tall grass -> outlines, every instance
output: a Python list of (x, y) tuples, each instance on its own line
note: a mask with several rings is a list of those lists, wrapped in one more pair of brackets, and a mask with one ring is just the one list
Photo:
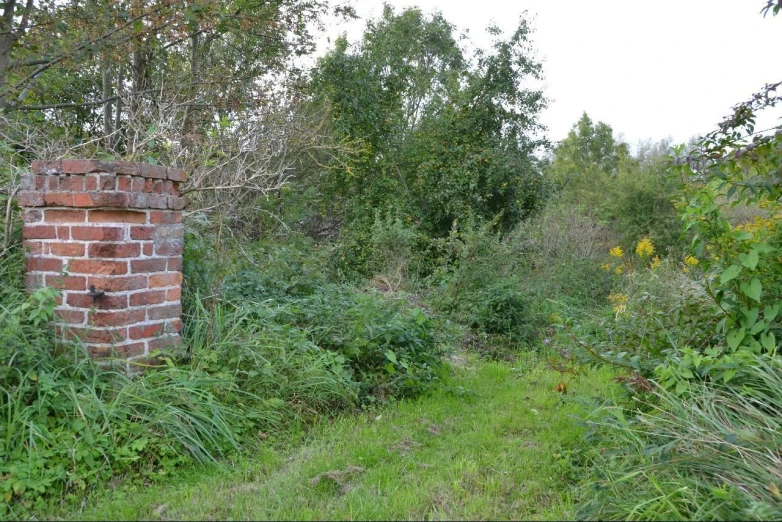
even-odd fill
[(588, 445), (596, 444), (587, 453), (595, 474), (582, 488), (580, 495), (583, 500), (578, 514), (581, 518), (658, 520), (669, 519), (780, 519), (782, 515), (782, 385), (782, 363), (777, 359), (758, 357), (755, 365), (746, 369), (747, 379), (741, 388), (705, 383), (694, 384), (686, 399), (660, 388), (651, 394), (631, 416), (621, 406), (613, 405), (597, 409), (589, 423), (592, 429)]

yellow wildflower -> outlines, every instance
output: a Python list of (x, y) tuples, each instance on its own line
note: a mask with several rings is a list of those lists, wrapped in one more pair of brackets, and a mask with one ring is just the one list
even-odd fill
[(609, 301), (614, 305), (612, 310), (618, 314), (626, 312), (627, 303), (629, 299), (627, 295), (619, 293), (611, 293), (608, 297)]
[(605, 271), (606, 272), (610, 272), (612, 268), (612, 266), (608, 263), (604, 263), (602, 264), (601, 265), (601, 269)]
[(654, 253), (654, 247), (652, 243), (648, 237), (644, 237), (637, 245), (636, 250), (636, 254), (642, 258), (650, 256)]
[(624, 269), (624, 268), (622, 265), (615, 267), (614, 271), (617, 275), (621, 275), (623, 273)]
[(655, 269), (660, 266), (661, 262), (659, 256), (655, 256), (652, 260), (650, 264), (650, 268), (652, 269)]
[(699, 263), (698, 259), (691, 255), (689, 255), (685, 258), (684, 262), (686, 265), (693, 266), (697, 266)]
[(609, 251), (609, 253), (612, 257), (621, 258), (623, 257), (624, 253), (620, 246), (616, 246)]

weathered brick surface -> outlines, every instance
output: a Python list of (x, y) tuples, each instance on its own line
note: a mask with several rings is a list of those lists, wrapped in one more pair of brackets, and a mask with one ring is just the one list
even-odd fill
[[(30, 289), (46, 285), (63, 292), (57, 300), (57, 332), (60, 339), (82, 341), (92, 357), (116, 356), (144, 360), (154, 351), (178, 344), (181, 327), (181, 275), (184, 238), (181, 211), (188, 201), (180, 196), (180, 184), (187, 179), (182, 169), (120, 161), (85, 160), (34, 161), (31, 174), (23, 177), (18, 202), (23, 208), (23, 234), (27, 271), (24, 282)], [(89, 295), (92, 289), (103, 294)]]

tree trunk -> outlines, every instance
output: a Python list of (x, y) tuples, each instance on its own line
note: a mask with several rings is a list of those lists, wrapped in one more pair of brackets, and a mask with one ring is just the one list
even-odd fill
[[(112, 132), (113, 121), (112, 114), (113, 102), (106, 102), (103, 107), (103, 116), (105, 147), (111, 150), (113, 141)], [(104, 57), (103, 63), (102, 80), (102, 94), (104, 101), (112, 96), (111, 73), (111, 65), (108, 59)]]

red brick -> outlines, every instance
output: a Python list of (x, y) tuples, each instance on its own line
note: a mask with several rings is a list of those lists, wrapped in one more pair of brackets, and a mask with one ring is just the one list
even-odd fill
[(152, 193), (153, 181), (152, 179), (146, 179), (145, 182), (144, 192), (148, 193)]
[(186, 181), (186, 174), (184, 170), (180, 168), (173, 167), (169, 167), (167, 175), (167, 179), (177, 182), (182, 182)]
[(181, 212), (161, 211), (149, 211), (150, 224), (174, 224), (181, 223), (182, 215), (181, 217)]
[(33, 255), (41, 255), (43, 250), (44, 243), (39, 241), (35, 241), (23, 240), (23, 248), (28, 254)]
[(164, 302), (166, 297), (166, 290), (155, 290), (153, 291), (148, 291), (135, 293), (130, 295), (130, 306), (145, 306), (153, 304), (158, 304)]
[(63, 173), (80, 174), (91, 172), (91, 167), (93, 166), (93, 162), (90, 160), (77, 160), (72, 159), (68, 160), (62, 160), (60, 165), (59, 172)]
[(84, 176), (78, 175), (69, 175), (70, 181), (70, 188), (72, 192), (83, 192), (85, 189), (85, 180)]
[(126, 193), (114, 192), (82, 192), (84, 193), (75, 194), (73, 200), (73, 206), (80, 207), (118, 207), (122, 208), (127, 206), (128, 200)]
[(44, 218), (47, 223), (61, 223), (82, 222), (86, 221), (86, 210), (71, 210), (49, 209), (45, 211)]
[(117, 176), (117, 190), (127, 192), (131, 191), (131, 176)]
[(154, 209), (161, 209), (161, 210), (169, 208), (168, 201), (169, 196), (161, 194), (148, 194), (148, 207)]
[(137, 257), (140, 253), (140, 245), (137, 243), (95, 243), (89, 245), (88, 255), (92, 258), (118, 258)]
[(151, 243), (145, 243), (143, 247), (143, 254), (146, 256), (152, 256), (153, 254), (153, 244)]
[(170, 318), (180, 318), (182, 311), (181, 304), (167, 304), (167, 305), (149, 308), (147, 310), (147, 316), (149, 320), (154, 320)]
[(180, 341), (179, 335), (168, 335), (170, 336), (161, 337), (148, 341), (148, 347), (150, 352), (158, 350), (162, 350), (174, 347), (178, 345)]
[(85, 248), (84, 244), (78, 243), (50, 243), (50, 253), (53, 255), (71, 257), (79, 257), (84, 256)]
[(60, 240), (70, 240), (70, 227), (68, 226), (58, 226), (56, 227), (57, 235), (57, 239)]
[(87, 277), (87, 287), (93, 286), (97, 289), (107, 292), (117, 292), (137, 290), (147, 288), (147, 277), (143, 275), (137, 276), (105, 277)]
[(173, 193), (173, 187), (174, 183), (171, 181), (165, 181), (163, 187), (163, 193), (168, 195), (172, 195)]
[(118, 223), (146, 224), (146, 214), (147, 213), (127, 210), (93, 210), (89, 212), (88, 221), (93, 222)]
[(173, 210), (177, 211), (181, 210), (185, 208), (190, 201), (186, 198), (171, 196), (169, 202), (169, 208)]
[(146, 180), (140, 177), (132, 177), (131, 188), (134, 193), (135, 192), (141, 193), (145, 192)]
[(22, 214), (23, 222), (29, 224), (39, 222), (43, 219), (43, 213), (41, 210), (29, 209), (25, 209)]
[(97, 190), (98, 186), (98, 175), (89, 175), (85, 177), (84, 190), (89, 191), (93, 191)]
[(181, 288), (175, 288), (167, 290), (167, 301), (179, 301), (181, 298)]
[(20, 207), (36, 207), (45, 205), (45, 200), (44, 193), (40, 192), (24, 191), (25, 192), (20, 192), (17, 198), (17, 202)]
[(151, 226), (131, 226), (130, 229), (130, 235), (131, 239), (136, 240), (152, 240), (154, 236), (155, 227)]
[(87, 288), (86, 283), (86, 277), (82, 276), (73, 276), (51, 275), (47, 274), (45, 279), (47, 287), (64, 290), (77, 291), (86, 291)]
[(127, 328), (115, 328), (104, 330), (100, 330), (88, 327), (84, 328), (76, 327), (68, 328), (64, 333), (64, 337), (68, 339), (78, 339), (88, 343), (113, 343), (125, 341), (127, 338)]
[(85, 323), (86, 312), (80, 310), (67, 310), (59, 309), (54, 311), (55, 316), (65, 323), (72, 325), (80, 325)]
[(60, 160), (56, 161), (34, 160), (31, 165), (31, 169), (34, 174), (44, 174), (51, 170), (55, 171), (59, 171), (60, 167)]
[(33, 289), (40, 288), (44, 286), (44, 275), (39, 273), (31, 273), (29, 272), (24, 274), (24, 283), (25, 287), (29, 289)]
[(130, 261), (131, 273), (138, 273), (161, 272), (165, 271), (167, 266), (166, 258), (154, 258), (152, 259), (139, 259)]
[(137, 193), (133, 192), (127, 194), (127, 208), (148, 208), (148, 195), (145, 193)]
[(100, 226), (91, 227), (85, 226), (73, 226), (72, 231), (73, 239), (89, 241), (95, 240), (112, 241), (119, 241), (124, 239), (124, 230), (118, 227)]
[(98, 184), (99, 190), (106, 191), (115, 191), (117, 183), (117, 177), (113, 174), (101, 174), (99, 177)]
[(138, 164), (138, 172), (140, 176), (148, 178), (166, 179), (168, 170), (167, 167), (163, 166), (147, 164), (141, 163), (143, 164)]
[(95, 326), (123, 326), (136, 323), (145, 320), (146, 311), (142, 309), (134, 310), (108, 311), (103, 311), (89, 310), (89, 324)]
[(132, 326), (129, 329), (129, 338), (135, 340), (159, 336), (163, 329), (164, 323), (155, 323), (157, 324), (152, 324)]
[(70, 176), (60, 176), (58, 182), (58, 190), (62, 192), (72, 192)]
[(68, 267), (70, 272), (75, 273), (79, 273), (99, 275), (123, 275), (127, 273), (127, 262), (123, 261), (94, 260), (90, 259), (83, 260), (77, 259), (69, 262)]
[(53, 272), (58, 272), (62, 271), (63, 263), (62, 259), (35, 257), (30, 257), (26, 259), (26, 270), (30, 271)]
[(173, 320), (172, 320), (168, 323), (170, 327), (171, 331), (177, 332), (177, 333), (181, 332), (183, 324), (181, 320), (182, 319), (175, 319)]
[(45, 184), (47, 191), (54, 192), (58, 191), (59, 183), (59, 176), (51, 175), (47, 177)]
[(177, 256), (182, 255), (184, 246), (183, 241), (179, 240), (180, 241), (169, 241), (158, 244), (156, 247), (155, 253), (158, 255), (167, 256), (172, 255)]
[(34, 181), (36, 190), (43, 190), (46, 186), (48, 182), (48, 176), (44, 175), (36, 175)]
[(86, 293), (72, 292), (67, 292), (65, 301), (67, 305), (76, 308), (85, 308), (89, 309), (94, 308), (108, 310), (115, 310), (127, 308), (128, 298), (127, 294), (109, 295), (105, 295), (101, 297), (94, 298)]
[(44, 195), (44, 201), (47, 206), (73, 206), (73, 194), (69, 192), (49, 192)]
[(170, 286), (176, 286), (181, 284), (182, 280), (182, 274), (177, 272), (175, 273), (154, 274), (149, 276), (149, 282), (150, 288), (156, 288)]
[(132, 343), (119, 345), (115, 347), (118, 355), (124, 358), (134, 357), (136, 356), (143, 355), (146, 351), (146, 342), (138, 342), (136, 343)]
[(54, 226), (31, 226), (27, 225), (23, 227), (22, 235), (24, 239), (56, 239), (56, 230)]
[(182, 257), (180, 256), (178, 257), (172, 257), (168, 258), (167, 270), (172, 271), (182, 271)]
[(163, 194), (164, 190), (164, 181), (159, 179), (155, 180), (154, 181), (152, 187), (152, 191), (157, 194)]

